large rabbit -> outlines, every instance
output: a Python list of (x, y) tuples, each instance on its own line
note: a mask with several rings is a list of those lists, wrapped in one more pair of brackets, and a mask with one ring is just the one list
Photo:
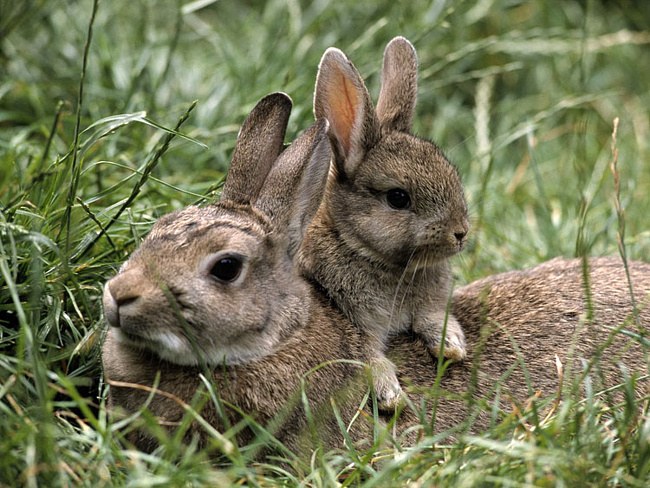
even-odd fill
[[(111, 382), (110, 405), (136, 412), (147, 400), (148, 392), (128, 387), (123, 383), (153, 385), (158, 371), (161, 375), (158, 388), (189, 403), (201, 385), (199, 374), (208, 371), (223, 399), (236, 405), (264, 425), (283, 411), (284, 421), (276, 426), (278, 438), (302, 442), (292, 435), (305, 434), (305, 417), (297, 414), (302, 404), (287, 406), (289, 398), (297, 399), (303, 379), (314, 410), (334, 395), (345, 413), (354, 414), (358, 405), (348, 404), (361, 399), (347, 383), (358, 379), (361, 368), (348, 362), (334, 363), (306, 377), (308, 370), (335, 359), (362, 359), (359, 336), (343, 316), (323, 302), (293, 268), (292, 257), (305, 229), (316, 210), (326, 182), (329, 151), (324, 120), (316, 124), (282, 153), (284, 135), (291, 107), (290, 98), (280, 93), (267, 96), (256, 105), (241, 128), (220, 203), (202, 208), (192, 206), (162, 217), (115, 277), (106, 283), (103, 300), (105, 316), (111, 327), (103, 347), (103, 363), (106, 379)], [(185, 411), (169, 396), (159, 395), (148, 406), (166, 422), (179, 422)], [(238, 419), (233, 409), (224, 418), (212, 402), (201, 413), (213, 426), (222, 427)], [(155, 446), (153, 438), (139, 430), (134, 441), (147, 451)], [(323, 438), (342, 437), (336, 423), (323, 425)]]
[(457, 360), (464, 359), (466, 352), (462, 328), (454, 316), (446, 310), (452, 287), (448, 258), (462, 250), (468, 230), (467, 206), (457, 170), (434, 144), (410, 134), (417, 89), (417, 60), (414, 48), (405, 38), (397, 37), (387, 45), (384, 55), (381, 90), (375, 111), (363, 81), (353, 64), (338, 49), (330, 48), (323, 55), (319, 68), (314, 98), (314, 111), (317, 118), (326, 118), (330, 125), (329, 133), (333, 150), (333, 162), (327, 192), (300, 251), (299, 261), (307, 276), (324, 289), (337, 305), (368, 337), (367, 350), (374, 375), (374, 387), (381, 407), (391, 411), (399, 401), (401, 390), (394, 366), (383, 354), (390, 336), (411, 329), (422, 337), (430, 353)]
[[(308, 286), (299, 276), (290, 259), (317, 205), (324, 186), (324, 169), (329, 158), (323, 124), (312, 128), (279, 155), (291, 101), (277, 93), (260, 101), (242, 127), (221, 203), (203, 208), (191, 207), (162, 218), (115, 278), (107, 283), (104, 297), (105, 315), (111, 327), (103, 347), (103, 366), (110, 388), (110, 405), (134, 413), (145, 405), (164, 423), (178, 423), (186, 412), (177, 400), (191, 404), (203, 384), (199, 376), (207, 371), (224, 406), (208, 401), (200, 413), (207, 422), (219, 430), (240, 419), (238, 408), (258, 421), (291, 449), (308, 454), (313, 442), (300, 401), (295, 401), (304, 380), (316, 428), (326, 447), (340, 446), (343, 438), (339, 425), (331, 415), (330, 398), (335, 399), (346, 425), (362, 405), (367, 386), (354, 361), (366, 361), (363, 334), (329, 303), (325, 294)], [(453, 296), (453, 311), (467, 333), (468, 359), (448, 367), (442, 379), (442, 387), (453, 395), (438, 398), (436, 429), (454, 428), (476, 418), (471, 430), (478, 430), (490, 420), (488, 414), (469, 415), (473, 404), (502, 401), (504, 410), (513, 402), (524, 402), (539, 390), (543, 399), (556, 393), (561, 383), (554, 357), (582, 369), (582, 360), (596, 359), (594, 371), (601, 371), (605, 386), (613, 386), (622, 379), (623, 364), (630, 374), (648, 374), (647, 349), (634, 333), (639, 322), (642, 333), (649, 330), (650, 265), (633, 261), (629, 264), (639, 317), (635, 317), (624, 268), (617, 258), (592, 259), (586, 275), (579, 260), (554, 260), (531, 270), (496, 275), (458, 289)], [(415, 406), (435, 392), (436, 371), (424, 343), (406, 332), (394, 338), (388, 351)], [(409, 428), (420, 421), (418, 409), (406, 408), (398, 421), (399, 432), (409, 432), (411, 442), (417, 431)], [(355, 442), (371, 438), (362, 415), (349, 432)], [(132, 438), (141, 449), (155, 448), (155, 437), (139, 429)], [(190, 431), (204, 441), (213, 435), (196, 423)], [(136, 385), (156, 386), (160, 393), (152, 396)], [(255, 434), (246, 430), (240, 439), (245, 442)], [(639, 383), (639, 393), (647, 393), (647, 383)], [(563, 384), (572, 384), (568, 372)]]

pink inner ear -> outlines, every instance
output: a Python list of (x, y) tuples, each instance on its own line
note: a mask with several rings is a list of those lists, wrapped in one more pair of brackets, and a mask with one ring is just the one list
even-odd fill
[(346, 157), (350, 153), (352, 134), (360, 101), (360, 96), (359, 91), (352, 81), (338, 68), (333, 77), (333, 83), (330, 85), (327, 96), (327, 104), (329, 108), (328, 120), (332, 132), (341, 145)]

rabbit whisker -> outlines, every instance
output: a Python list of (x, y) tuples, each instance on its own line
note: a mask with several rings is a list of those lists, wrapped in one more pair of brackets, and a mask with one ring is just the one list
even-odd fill
[[(398, 307), (396, 307), (396, 303), (399, 295), (400, 295), (400, 289), (405, 282), (405, 278), (410, 266), (410, 264), (413, 260), (415, 256), (415, 250), (413, 250), (410, 255), (397, 283), (393, 297), (389, 319), (388, 323), (392, 324), (394, 317), (400, 313), (402, 309), (410, 288), (412, 284), (412, 280), (409, 280), (406, 284), (406, 288), (402, 294), (400, 302)], [(397, 308), (397, 314), (395, 313)]]

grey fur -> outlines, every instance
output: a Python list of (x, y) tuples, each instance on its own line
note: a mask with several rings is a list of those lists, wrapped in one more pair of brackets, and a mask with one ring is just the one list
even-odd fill
[[(373, 107), (367, 90), (357, 70), (341, 51), (332, 47), (326, 51), (320, 63), (314, 98), (315, 116), (328, 119), (333, 153), (333, 167), (324, 199), (303, 243), (298, 260), (307, 277), (319, 283), (348, 318), (368, 335), (367, 351), (375, 379), (375, 387), (382, 409), (393, 410), (401, 398), (401, 389), (394, 367), (384, 354), (389, 337), (402, 331), (413, 330), (423, 337), (432, 355), (439, 355), (442, 348), (447, 358), (461, 360), (466, 356), (463, 331), (455, 317), (446, 311), (451, 288), (449, 258), (463, 248), (468, 230), (467, 207), (459, 175), (437, 146), (409, 133), (417, 95), (417, 57), (413, 47), (404, 37), (396, 37), (385, 48), (382, 76), (382, 86), (377, 111)], [(394, 189), (405, 190), (410, 197), (411, 205), (404, 209), (391, 208), (389, 194)]]

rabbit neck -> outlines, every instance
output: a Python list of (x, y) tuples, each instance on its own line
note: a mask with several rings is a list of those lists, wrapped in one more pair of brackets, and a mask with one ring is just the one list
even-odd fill
[(336, 227), (317, 218), (311, 225), (298, 255), (298, 264), (304, 276), (339, 308), (355, 324), (362, 327), (365, 332), (383, 335), (406, 330), (411, 326), (414, 314), (433, 301), (446, 303), (450, 283), (449, 262), (443, 259), (425, 268), (404, 268), (386, 264), (357, 251), (358, 247), (349, 245), (337, 232)]

